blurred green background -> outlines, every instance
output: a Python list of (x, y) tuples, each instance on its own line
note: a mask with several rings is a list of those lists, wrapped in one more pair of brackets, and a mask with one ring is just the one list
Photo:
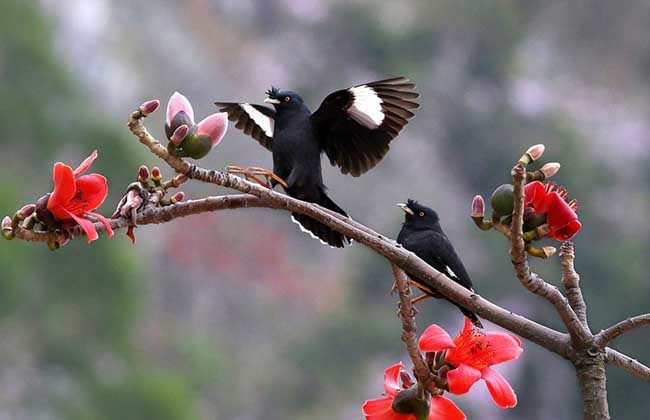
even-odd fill
[[(92, 169), (109, 177), (110, 195), (100, 212), (109, 215), (140, 164), (160, 164), (127, 132), (126, 115), (146, 99), (159, 98), (164, 104), (175, 89), (190, 97), (199, 119), (212, 112), (215, 99), (261, 102), (270, 84), (299, 91), (314, 110), (329, 91), (403, 73), (418, 82), (422, 107), (379, 167), (360, 178), (343, 177), (334, 167), (324, 169), (331, 196), (357, 220), (395, 238), (403, 216), (394, 203), (411, 197), (433, 206), (464, 259), (479, 293), (498, 304), (557, 328), (560, 320), (547, 303), (523, 291), (511, 270), (505, 239), (475, 230), (467, 214), (474, 193), (486, 195), (509, 178), (510, 166), (531, 143), (546, 143), (545, 161), (558, 160), (563, 166), (557, 178), (579, 201), (583, 229), (574, 240), (592, 327), (596, 331), (624, 317), (648, 311), (650, 138), (650, 43), (647, 33), (650, 5), (646, 0), (576, 2), (495, 0), (380, 1), (202, 0), (0, 0), (0, 215), (9, 214), (51, 190), (51, 167), (58, 159), (74, 167), (96, 147), (101, 155)], [(388, 264), (360, 246), (334, 251), (300, 233), (284, 213), (267, 210), (242, 210), (195, 217), (138, 229), (136, 247), (121, 233), (88, 245), (80, 239), (51, 254), (43, 244), (0, 242), (0, 419), (360, 419), (362, 401), (380, 396), (383, 368), (407, 357), (402, 346)], [(579, 419), (581, 406), (572, 367), (527, 341), (522, 359), (498, 368), (512, 383), (521, 401), (514, 410), (500, 410), (493, 405), (483, 385), (454, 399), (471, 419)], [(609, 372), (609, 399), (613, 419), (641, 419), (648, 410), (648, 384), (612, 368)], [(232, 127), (221, 144), (201, 164), (218, 169), (230, 164), (271, 166), (270, 154)], [(419, 327), (436, 322), (455, 332), (462, 326), (456, 310), (444, 301), (425, 301), (420, 308)], [(640, 330), (616, 342), (616, 347), (650, 363), (647, 332)], [(550, 282), (558, 284), (558, 258), (532, 264)], [(208, 186), (191, 184), (184, 189), (192, 198), (224, 192)], [(163, 111), (146, 121), (152, 133), (162, 137)]]

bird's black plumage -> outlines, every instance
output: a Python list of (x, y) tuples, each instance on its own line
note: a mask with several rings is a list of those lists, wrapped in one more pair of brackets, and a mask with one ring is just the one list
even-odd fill
[[(465, 288), (473, 290), (472, 282), (462, 262), (456, 252), (452, 244), (443, 231), (437, 214), (434, 210), (409, 199), (406, 204), (398, 204), (405, 212), (405, 220), (399, 233), (397, 241), (434, 268)], [(421, 280), (411, 274), (407, 273), (412, 280), (423, 286), (421, 290), (435, 298), (443, 298)], [(476, 326), (482, 328), (482, 325), (476, 314), (460, 306), (456, 305)]]
[[(290, 196), (318, 204), (347, 217), (345, 212), (328, 197), (322, 178), (321, 153), (325, 153), (333, 165), (339, 166), (344, 174), (359, 176), (377, 165), (389, 149), (389, 143), (395, 138), (414, 115), (411, 111), (420, 105), (412, 101), (420, 95), (411, 90), (416, 87), (405, 78), (399, 77), (356, 86), (337, 91), (327, 96), (318, 109), (312, 113), (297, 93), (271, 88), (268, 92), (265, 102), (273, 104), (275, 109), (246, 103), (215, 102), (221, 112), (227, 112), (230, 120), (236, 122), (236, 126), (273, 153), (273, 172), (288, 183), (286, 191)], [(315, 220), (301, 214), (293, 214), (293, 219), (305, 230), (331, 246), (342, 247), (348, 242), (348, 238)]]

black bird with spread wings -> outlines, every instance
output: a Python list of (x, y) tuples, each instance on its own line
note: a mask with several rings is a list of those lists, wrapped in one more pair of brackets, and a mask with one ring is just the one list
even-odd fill
[[(414, 253), (428, 264), (460, 285), (473, 291), (473, 286), (470, 278), (462, 262), (456, 252), (452, 244), (443, 231), (437, 214), (434, 210), (409, 199), (406, 204), (397, 204), (405, 213), (405, 220), (398, 235), (397, 241), (408, 250)], [(415, 301), (428, 297), (444, 298), (420, 279), (408, 273), (410, 280), (426, 294)], [(460, 306), (456, 305), (467, 318), (477, 327), (484, 328), (476, 314)]]
[[(357, 177), (376, 166), (388, 151), (390, 142), (395, 138), (414, 115), (412, 111), (420, 106), (412, 101), (420, 96), (412, 90), (416, 86), (403, 76), (342, 89), (328, 95), (316, 111), (311, 113), (300, 96), (294, 92), (270, 88), (264, 102), (273, 104), (274, 110), (265, 106), (246, 103), (215, 102), (220, 111), (227, 113), (230, 120), (236, 122), (236, 127), (252, 137), (273, 154), (273, 173), (256, 168), (255, 172), (237, 169), (248, 176), (252, 173), (271, 176), (271, 187), (280, 183), (290, 196), (317, 204), (347, 217), (346, 213), (328, 197), (322, 180), (321, 159), (322, 151), (328, 156), (331, 164), (340, 167), (342, 173)], [(313, 219), (294, 212), (293, 218), (304, 230), (332, 247), (342, 247), (349, 242), (348, 238)]]

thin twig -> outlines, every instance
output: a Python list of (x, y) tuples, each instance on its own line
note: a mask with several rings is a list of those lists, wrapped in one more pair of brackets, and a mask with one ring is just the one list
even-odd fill
[(558, 288), (546, 282), (538, 275), (530, 270), (525, 251), (525, 244), (523, 236), (524, 187), (526, 171), (523, 165), (517, 164), (512, 171), (514, 187), (514, 208), (511, 226), (511, 258), (514, 269), (522, 285), (532, 292), (544, 298), (553, 304), (568, 330), (573, 345), (577, 348), (585, 347), (592, 339), (592, 335), (579, 320), (576, 314)]
[(406, 273), (394, 264), (392, 264), (392, 269), (400, 301), (398, 306), (399, 310), (399, 317), (402, 322), (402, 340), (405, 344), (410, 358), (413, 364), (413, 371), (417, 380), (425, 386), (430, 392), (435, 394), (437, 389), (447, 389), (446, 385), (436, 380), (438, 378), (433, 375), (426, 363), (418, 347), (418, 342), (416, 333), (417, 329), (416, 325), (415, 316), (417, 312), (411, 302), (411, 290)]
[(575, 312), (577, 317), (587, 330), (589, 330), (587, 315), (587, 307), (579, 284), (580, 280), (579, 274), (575, 270), (574, 264), (575, 258), (574, 247), (572, 241), (567, 241), (561, 246), (559, 255), (562, 269), (562, 282), (566, 291), (568, 302)]
[(650, 367), (649, 367), (630, 357), (613, 349), (608, 347), (606, 348), (605, 357), (607, 363), (618, 367), (626, 371), (631, 374), (647, 381), (650, 381)]
[(620, 336), (636, 328), (644, 326), (650, 326), (650, 314), (643, 314), (637, 316), (628, 318), (617, 323), (603, 330), (595, 336), (595, 342), (598, 347), (604, 347)]

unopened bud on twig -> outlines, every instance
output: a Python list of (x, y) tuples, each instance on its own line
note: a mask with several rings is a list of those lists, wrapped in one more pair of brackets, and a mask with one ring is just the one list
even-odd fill
[(13, 231), (11, 226), (12, 222), (11, 218), (9, 216), (5, 216), (2, 221), (1, 227), (2, 229), (2, 235), (5, 239), (10, 240), (14, 238), (14, 236)]
[(533, 246), (527, 243), (526, 251), (532, 256), (544, 259), (548, 259), (557, 252), (556, 248), (551, 246), (546, 246), (539, 248)]
[(492, 228), (493, 224), (490, 222), (484, 220), (485, 210), (485, 204), (484, 200), (481, 195), (476, 195), (473, 199), (471, 209), (471, 217), (479, 229), (484, 230), (488, 230)]
[(146, 116), (156, 111), (160, 104), (159, 100), (149, 100), (151, 101), (144, 102), (139, 108), (140, 112), (145, 116)]
[(142, 182), (147, 181), (150, 175), (150, 173), (148, 167), (145, 165), (141, 165), (139, 169), (138, 176), (138, 181)]
[(545, 150), (545, 146), (542, 144), (536, 144), (538, 145), (531, 146), (520, 159), (519, 162), (521, 165), (525, 166), (539, 159), (543, 154)]
[(180, 191), (179, 191), (172, 196), (170, 200), (171, 204), (175, 204), (178, 202), (182, 201), (185, 197), (185, 196), (184, 192)]
[(156, 166), (152, 168), (151, 175), (151, 179), (155, 181), (159, 181), (162, 177), (160, 169)]
[(19, 219), (24, 220), (32, 214), (34, 213), (36, 207), (35, 204), (30, 204), (23, 206), (16, 214), (16, 215)]
[(559, 170), (561, 166), (560, 163), (556, 162), (549, 162), (551, 163), (547, 163), (540, 168), (540, 170), (544, 175), (547, 179), (555, 175)]

